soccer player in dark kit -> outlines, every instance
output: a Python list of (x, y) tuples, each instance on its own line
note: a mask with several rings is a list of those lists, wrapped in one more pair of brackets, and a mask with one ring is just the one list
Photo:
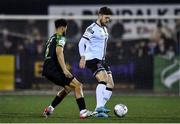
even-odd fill
[(43, 115), (46, 117), (47, 117), (52, 114), (55, 108), (65, 97), (71, 90), (74, 90), (77, 103), (80, 113), (80, 118), (85, 118), (91, 116), (91, 114), (92, 112), (86, 109), (86, 106), (83, 94), (82, 85), (70, 72), (67, 68), (65, 63), (63, 49), (65, 45), (66, 41), (65, 35), (67, 27), (67, 21), (64, 19), (59, 19), (55, 21), (55, 26), (56, 30), (55, 34), (52, 35), (47, 42), (45, 48), (45, 58), (43, 68), (43, 76), (44, 76), (55, 84), (59, 86), (62, 86), (63, 88), (62, 90), (58, 92), (56, 96), (52, 102), (49, 106), (45, 108)]

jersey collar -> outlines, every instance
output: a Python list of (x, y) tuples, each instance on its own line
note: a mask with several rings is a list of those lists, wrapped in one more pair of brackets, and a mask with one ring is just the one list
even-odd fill
[(102, 28), (104, 27), (100, 25), (99, 25), (95, 20), (95, 24)]
[(105, 27), (107, 26), (103, 26), (99, 25), (95, 20), (95, 24), (104, 29), (104, 27)]

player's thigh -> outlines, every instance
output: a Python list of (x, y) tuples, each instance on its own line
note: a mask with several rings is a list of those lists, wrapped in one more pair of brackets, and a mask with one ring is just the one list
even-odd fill
[(87, 60), (86, 63), (86, 67), (92, 71), (94, 77), (95, 76), (96, 76), (97, 73), (101, 71), (105, 70), (105, 69), (102, 64), (102, 61), (97, 59), (93, 59), (91, 60)]
[(70, 83), (73, 79), (75, 77), (70, 78), (66, 77), (63, 73), (59, 71), (54, 71), (56, 72), (51, 73), (46, 76), (48, 79), (54, 83), (59, 86), (65, 87), (65, 86), (70, 84)]
[(101, 60), (95, 59), (91, 59), (93, 60), (88, 60), (86, 63), (86, 67), (92, 71), (93, 75), (97, 80), (98, 82), (102, 81), (107, 82), (107, 74), (105, 68), (104, 68)]

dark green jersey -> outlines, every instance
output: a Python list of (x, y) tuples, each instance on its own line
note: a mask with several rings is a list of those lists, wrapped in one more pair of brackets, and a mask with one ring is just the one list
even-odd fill
[(45, 49), (45, 58), (43, 66), (42, 75), (46, 77), (49, 80), (53, 82), (57, 85), (64, 87), (67, 85), (69, 85), (72, 81), (74, 77), (69, 78), (67, 77), (66, 76), (63, 71), (58, 61), (57, 55), (56, 52), (56, 48), (57, 46), (64, 47), (64, 46), (66, 42), (66, 38), (64, 36), (56, 34), (54, 34), (54, 35), (50, 37), (46, 44)]
[(55, 34), (51, 36), (48, 40), (45, 47), (45, 60), (43, 69), (45, 67), (46, 69), (46, 65), (49, 69), (49, 67), (53, 69), (54, 68), (58, 68), (60, 67), (57, 57), (56, 52), (56, 48), (57, 46), (64, 47), (64, 46), (66, 42), (66, 38), (64, 36), (57, 34)]

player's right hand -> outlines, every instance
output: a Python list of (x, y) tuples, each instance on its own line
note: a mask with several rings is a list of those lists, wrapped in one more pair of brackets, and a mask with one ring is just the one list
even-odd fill
[(81, 57), (79, 64), (79, 67), (83, 69), (84, 67), (85, 69), (86, 62), (85, 58)]
[(69, 72), (70, 71), (66, 69), (66, 70), (63, 71), (66, 77), (71, 78), (74, 76)]

